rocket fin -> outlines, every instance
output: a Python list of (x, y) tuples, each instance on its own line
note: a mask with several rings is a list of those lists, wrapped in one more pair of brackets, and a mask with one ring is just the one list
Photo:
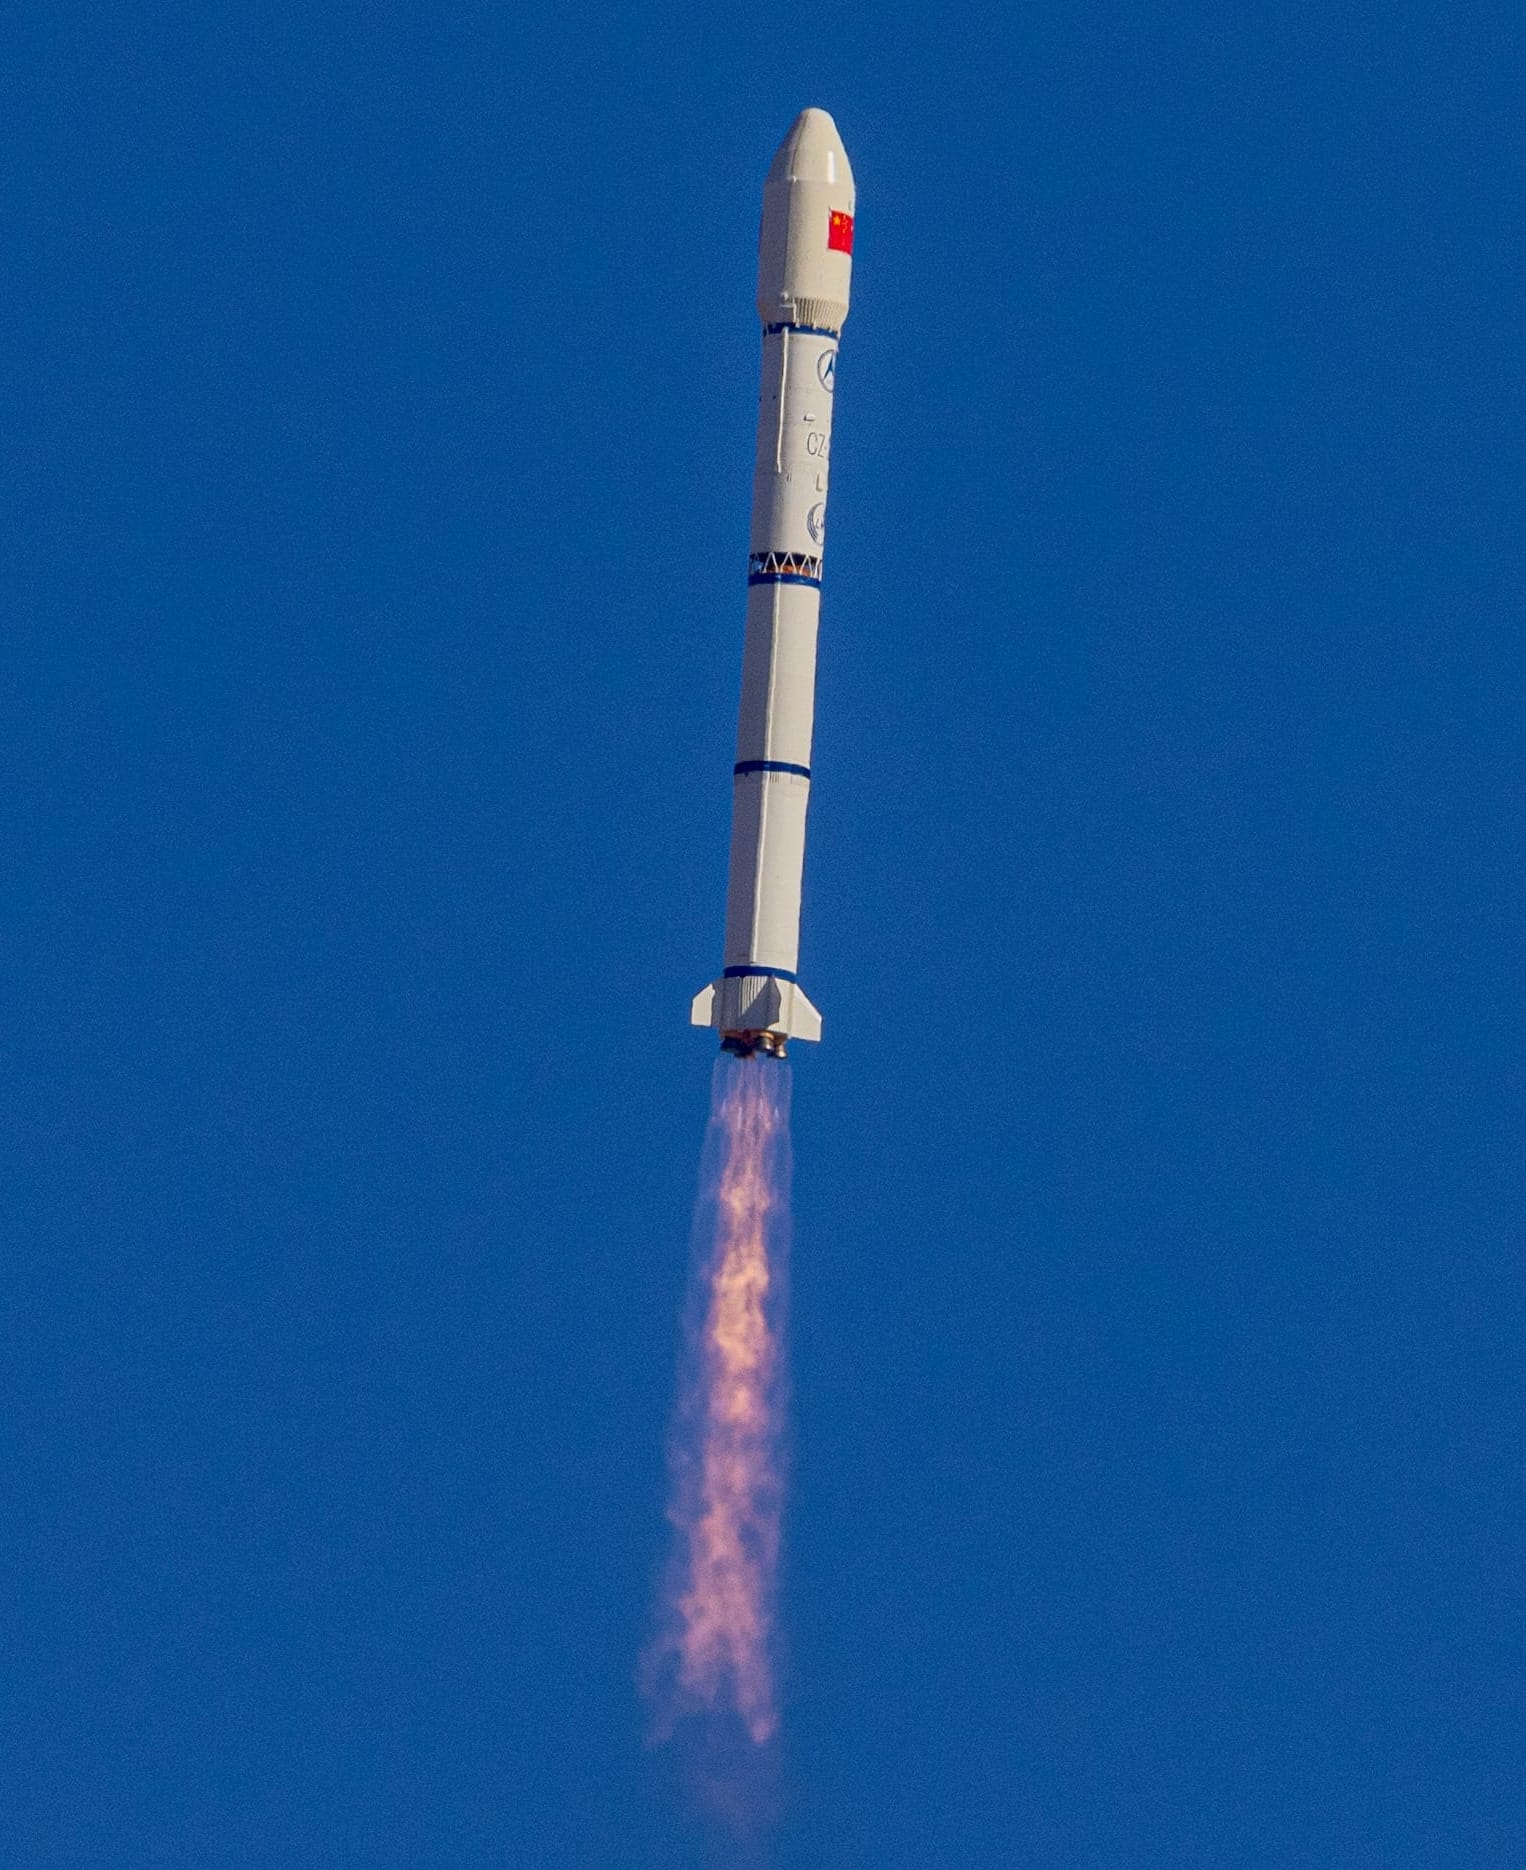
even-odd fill
[(790, 1036), (808, 1041), (820, 1042), (822, 1027), (822, 1016), (798, 985), (792, 991), (789, 1032)]
[(762, 974), (724, 977), (702, 990), (691, 1003), (691, 1025), (712, 1027), (723, 1032), (765, 1031), (808, 1041), (820, 1041), (823, 1018), (797, 983)]

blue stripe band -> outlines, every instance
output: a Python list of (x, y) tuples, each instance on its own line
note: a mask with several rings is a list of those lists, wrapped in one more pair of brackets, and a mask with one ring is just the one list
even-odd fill
[(811, 768), (802, 764), (764, 760), (751, 760), (737, 763), (734, 767), (734, 776), (774, 772), (792, 774), (809, 780), (811, 776)]
[(723, 971), (723, 978), (742, 978), (752, 976), (759, 976), (778, 979), (791, 983), (798, 982), (798, 976), (793, 972), (780, 968), (757, 964), (726, 967)]
[(774, 335), (787, 331), (807, 335), (816, 335), (836, 340), (840, 338), (840, 331), (831, 328), (783, 322), (766, 324), (764, 328), (765, 335)]
[(788, 584), (808, 586), (819, 591), (822, 587), (822, 580), (795, 573), (765, 573), (749, 573), (748, 586), (768, 584)]

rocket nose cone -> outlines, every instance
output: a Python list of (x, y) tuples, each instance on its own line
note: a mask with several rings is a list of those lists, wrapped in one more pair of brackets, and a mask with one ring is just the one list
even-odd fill
[(773, 159), (764, 188), (759, 240), (758, 310), (765, 327), (791, 324), (839, 330), (848, 311), (853, 227), (856, 197), (853, 175), (834, 121), (825, 110), (810, 108), (799, 114)]
[(803, 110), (796, 119), (776, 153), (768, 173), (768, 182), (808, 181), (852, 186), (852, 176), (846, 153), (833, 118), (824, 110), (812, 107)]

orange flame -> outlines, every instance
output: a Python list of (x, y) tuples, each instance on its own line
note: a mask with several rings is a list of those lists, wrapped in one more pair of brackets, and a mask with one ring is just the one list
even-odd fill
[(700, 1321), (675, 1451), (676, 1497), (669, 1515), (679, 1535), (678, 1576), (671, 1603), (672, 1631), (659, 1649), (672, 1666), (671, 1705), (663, 1725), (664, 1737), (683, 1713), (733, 1709), (755, 1745), (765, 1744), (778, 1730), (773, 1645), (781, 1508), (782, 1362), (779, 1336), (787, 1194), (788, 1069), (773, 1060), (726, 1061), (718, 1069), (712, 1115), (712, 1144), (718, 1141), (714, 1238), (701, 1272)]

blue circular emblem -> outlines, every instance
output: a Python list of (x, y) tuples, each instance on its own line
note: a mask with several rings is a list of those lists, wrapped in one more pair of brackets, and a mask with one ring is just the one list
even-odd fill
[(824, 524), (825, 502), (819, 502), (811, 507), (806, 517), (807, 528), (814, 543), (820, 548), (824, 539)]
[(826, 391), (830, 394), (834, 390), (835, 370), (837, 352), (835, 347), (822, 352), (818, 358), (817, 371), (819, 380)]

